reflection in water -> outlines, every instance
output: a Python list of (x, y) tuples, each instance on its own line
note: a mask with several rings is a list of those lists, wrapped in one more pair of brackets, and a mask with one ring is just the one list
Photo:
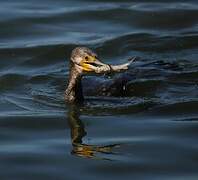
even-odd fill
[(68, 117), (69, 123), (71, 130), (71, 135), (72, 145), (73, 147), (72, 154), (83, 157), (90, 158), (105, 159), (109, 159), (107, 158), (102, 158), (97, 156), (98, 153), (109, 154), (113, 154), (112, 149), (114, 147), (118, 146), (118, 144), (114, 144), (103, 146), (96, 145), (84, 144), (82, 139), (87, 134), (85, 130), (83, 122), (81, 121), (79, 117), (80, 115), (80, 107), (76, 105), (73, 105), (69, 107)]

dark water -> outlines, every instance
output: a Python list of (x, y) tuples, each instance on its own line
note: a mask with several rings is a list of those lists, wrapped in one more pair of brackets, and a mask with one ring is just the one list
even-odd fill
[[(193, 180), (198, 179), (198, 63), (198, 1), (160, 0), (145, 1), (125, 0), (121, 1), (115, 0), (96, 1), (84, 0), (69, 1), (65, 0), (54, 1), (50, 0), (36, 1), (14, 0), (1, 0), (0, 5), (0, 141), (0, 179), (18, 180), (25, 179), (154, 179), (163, 179), (176, 180), (182, 179)], [(87, 77), (83, 79), (84, 91), (87, 104), (83, 107), (69, 107), (64, 103), (63, 96), (68, 76), (68, 62), (71, 50), (78, 45), (88, 46), (97, 52), (103, 61), (114, 64), (125, 62), (130, 56), (138, 56), (139, 60), (134, 63), (128, 72), (113, 76)]]

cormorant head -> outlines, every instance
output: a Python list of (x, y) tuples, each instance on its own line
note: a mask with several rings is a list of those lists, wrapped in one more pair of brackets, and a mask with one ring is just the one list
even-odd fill
[(71, 60), (73, 65), (81, 72), (87, 73), (90, 72), (94, 72), (94, 70), (96, 67), (100, 67), (105, 65), (107, 65), (98, 60), (98, 58), (97, 54), (88, 48), (86, 47), (78, 47), (74, 49), (71, 54)]

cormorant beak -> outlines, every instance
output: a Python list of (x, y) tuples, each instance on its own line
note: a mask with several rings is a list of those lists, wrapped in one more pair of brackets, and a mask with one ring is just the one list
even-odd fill
[(90, 60), (86, 61), (83, 61), (81, 64), (81, 66), (85, 72), (95, 72), (97, 68), (102, 67), (100, 66), (105, 66), (108, 64), (103, 63), (99, 60), (95, 58), (95, 59)]

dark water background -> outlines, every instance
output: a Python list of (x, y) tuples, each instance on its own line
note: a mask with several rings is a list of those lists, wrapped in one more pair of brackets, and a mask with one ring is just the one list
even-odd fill
[[(198, 63), (198, 0), (185, 1), (173, 0), (154, 0), (150, 1), (142, 0), (137, 1), (133, 0), (93, 0), (58, 0), (29, 1), (21, 0), (0, 0), (0, 179), (20, 180), (25, 179), (135, 179), (162, 179), (176, 180), (182, 179), (193, 180), (198, 179)], [(130, 56), (138, 56), (139, 60), (133, 64), (128, 72), (113, 76), (86, 77), (83, 81), (87, 104), (83, 108), (69, 107), (64, 103), (63, 96), (68, 76), (68, 62), (71, 50), (78, 45), (85, 45), (96, 51), (104, 62), (115, 64), (125, 62)]]

